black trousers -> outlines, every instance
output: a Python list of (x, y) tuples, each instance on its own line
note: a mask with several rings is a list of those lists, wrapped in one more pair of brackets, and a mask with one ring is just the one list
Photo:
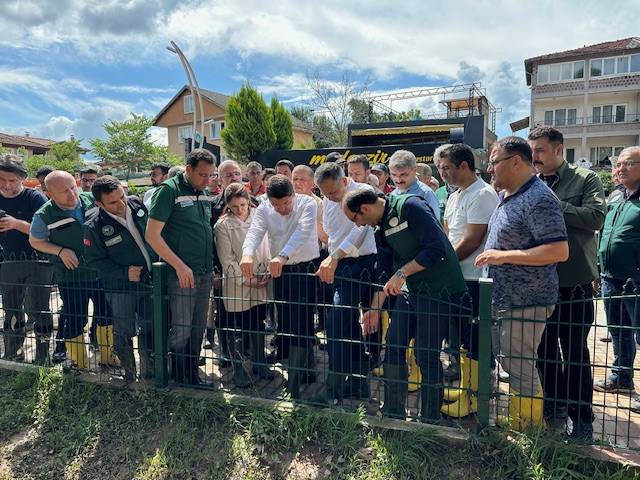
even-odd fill
[(112, 315), (111, 310), (107, 303), (102, 283), (96, 280), (94, 281), (89, 280), (85, 282), (71, 282), (59, 283), (59, 291), (62, 302), (61, 316), (63, 319), (64, 331), (63, 335), (65, 339), (73, 339), (83, 334), (84, 328), (88, 321), (88, 308), (90, 299), (93, 304), (93, 321), (100, 326), (112, 325)]
[(292, 265), (285, 265), (281, 276), (274, 280), (274, 297), (278, 314), (278, 325), (277, 332), (280, 336), (282, 344), (278, 346), (288, 353), (288, 346), (308, 347), (314, 335), (313, 323), (317, 294), (317, 283), (314, 274), (314, 261)]
[(546, 412), (557, 411), (558, 407), (566, 407), (569, 415), (573, 422), (591, 424), (593, 420), (592, 412), (593, 386), (590, 357), (587, 342), (587, 338), (594, 319), (593, 292), (591, 283), (573, 288), (560, 288), (560, 302), (547, 322), (538, 350), (538, 368), (543, 386)]

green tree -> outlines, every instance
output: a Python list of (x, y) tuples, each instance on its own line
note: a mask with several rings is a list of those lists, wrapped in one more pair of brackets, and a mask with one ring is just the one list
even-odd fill
[(271, 106), (270, 110), (272, 115), (273, 127), (276, 139), (274, 147), (275, 149), (286, 150), (293, 148), (293, 123), (291, 115), (278, 100), (274, 95), (271, 100)]
[(375, 110), (373, 104), (372, 104), (364, 99), (352, 98), (349, 102), (349, 106), (351, 110), (351, 119), (352, 123), (362, 123), (397, 122), (402, 121), (417, 120), (421, 118), (421, 113), (419, 109), (413, 109), (403, 112), (394, 112), (392, 111), (380, 113)]
[(154, 150), (151, 161), (152, 164), (157, 163), (165, 163), (171, 166), (181, 165), (185, 165), (185, 159), (181, 156), (177, 155), (169, 150), (167, 146), (162, 146), (154, 145)]
[(333, 123), (326, 115), (321, 114), (313, 116), (313, 112), (310, 108), (302, 106), (294, 106), (291, 110), (291, 115), (301, 121), (311, 126), (313, 134), (314, 146), (317, 148), (328, 148), (332, 146), (338, 145), (340, 140)]
[(48, 165), (57, 170), (63, 170), (72, 173), (84, 165), (83, 159), (81, 158), (80, 153), (82, 151), (81, 140), (72, 138), (70, 140), (53, 143), (47, 155), (34, 155), (26, 159), (27, 172), (30, 177), (35, 177), (37, 171), (43, 166)]
[(151, 165), (157, 147), (152, 143), (149, 129), (153, 123), (153, 119), (144, 115), (137, 115), (132, 113), (132, 117), (122, 122), (110, 121), (103, 126), (107, 135), (107, 139), (91, 139), (90, 143), (94, 153), (100, 159), (102, 167), (111, 168), (120, 168), (126, 171), (126, 178), (128, 179), (132, 171), (138, 171)]
[(230, 157), (240, 162), (255, 161), (262, 153), (274, 148), (276, 141), (276, 136), (273, 125), (273, 120), (269, 108), (260, 94), (247, 82), (237, 94), (231, 97), (227, 103), (226, 116), (226, 125), (222, 132), (222, 137), (224, 148)]

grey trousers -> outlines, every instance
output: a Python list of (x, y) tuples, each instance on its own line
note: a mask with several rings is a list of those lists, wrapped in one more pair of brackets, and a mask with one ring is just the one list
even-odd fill
[[(170, 279), (168, 283), (169, 302), (171, 317), (171, 325), (168, 344), (170, 349), (175, 352), (184, 352), (193, 355), (199, 355), (204, 332), (206, 326), (208, 310), (213, 279), (212, 273), (205, 275), (195, 276), (195, 288), (180, 289), (177, 278)], [(189, 352), (184, 351), (189, 346)]]
[(499, 320), (493, 331), (493, 339), (494, 353), (501, 356), (501, 365), (510, 376), (510, 387), (524, 396), (533, 396), (543, 390), (536, 365), (537, 359), (537, 352), (546, 324), (546, 320), (553, 312), (555, 305), (546, 306), (528, 307), (509, 309), (494, 309), (494, 316)]

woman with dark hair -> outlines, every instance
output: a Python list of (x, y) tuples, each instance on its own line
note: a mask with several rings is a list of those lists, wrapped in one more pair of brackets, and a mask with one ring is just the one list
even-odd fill
[[(222, 290), (224, 306), (228, 313), (229, 327), (233, 329), (229, 334), (229, 350), (232, 357), (234, 372), (233, 381), (238, 388), (248, 388), (252, 383), (243, 366), (245, 347), (250, 346), (251, 356), (256, 374), (261, 378), (272, 378), (273, 374), (266, 365), (264, 342), (264, 322), (267, 312), (267, 284), (269, 280), (266, 267), (270, 259), (269, 245), (266, 236), (256, 252), (254, 275), (249, 281), (245, 279), (240, 270), (239, 263), (242, 257), (242, 247), (254, 215), (254, 208), (245, 186), (239, 183), (232, 183), (225, 189), (224, 194), (226, 207), (224, 213), (215, 225), (214, 232), (217, 251), (222, 268), (223, 278)], [(243, 339), (250, 343), (245, 346)]]

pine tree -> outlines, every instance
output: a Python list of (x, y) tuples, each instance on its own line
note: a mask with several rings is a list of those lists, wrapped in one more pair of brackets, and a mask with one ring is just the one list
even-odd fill
[(271, 101), (271, 111), (273, 122), (273, 126), (276, 138), (275, 147), (273, 148), (280, 150), (290, 150), (293, 146), (293, 121), (291, 115), (278, 100), (274, 95)]
[(269, 109), (261, 95), (247, 82), (237, 94), (231, 97), (227, 104), (225, 120), (226, 124), (222, 132), (222, 137), (224, 148), (229, 156), (239, 162), (246, 162), (256, 160), (263, 153), (274, 148), (276, 137), (273, 126), (273, 120)]

